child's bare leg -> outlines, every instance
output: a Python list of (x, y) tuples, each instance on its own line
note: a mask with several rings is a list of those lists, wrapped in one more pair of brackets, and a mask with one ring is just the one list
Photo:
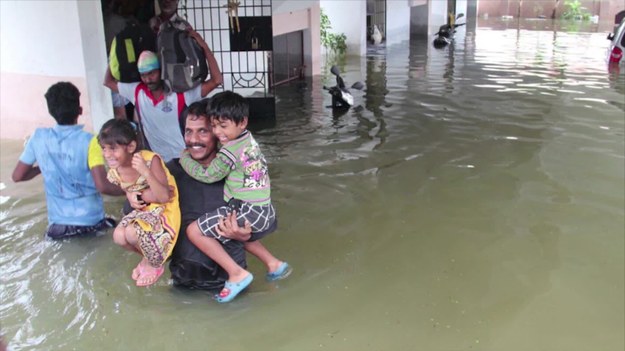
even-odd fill
[(118, 225), (115, 229), (113, 233), (113, 237), (114, 243), (120, 246), (129, 251), (135, 251), (136, 253), (136, 248), (131, 244), (128, 241), (126, 237), (126, 229), (131, 226), (125, 227), (121, 226), (123, 225)]
[[(140, 250), (136, 246), (138, 239), (136, 232), (133, 226), (129, 225), (125, 227), (118, 225), (115, 230), (113, 234), (113, 238), (115, 243), (121, 246), (127, 250), (141, 254)], [(137, 280), (141, 273), (142, 268), (145, 266), (146, 262), (144, 257), (139, 263), (133, 270), (131, 276), (133, 280)]]
[(250, 273), (238, 265), (228, 254), (217, 240), (211, 237), (204, 236), (199, 228), (197, 222), (192, 222), (187, 228), (187, 236), (192, 243), (201, 251), (213, 260), (227, 272), (229, 276), (228, 280), (231, 282), (236, 283), (245, 279)]
[(243, 243), (246, 250), (255, 256), (264, 263), (269, 273), (274, 273), (279, 267), (283, 263), (274, 256), (271, 253), (258, 239), (257, 241), (247, 242)]
[(133, 271), (133, 277), (137, 281), (136, 285), (143, 287), (152, 285), (158, 281), (164, 270), (164, 266), (162, 265), (156, 267), (150, 264), (146, 257), (143, 255), (139, 246), (139, 240), (137, 232), (133, 226), (127, 226), (125, 234), (127, 242), (132, 245), (138, 254), (142, 255), (142, 259)]
[(130, 225), (125, 228), (124, 236), (127, 243), (132, 246), (135, 251), (140, 253), (140, 250), (137, 248), (138, 240), (139, 242), (138, 235), (133, 225)]

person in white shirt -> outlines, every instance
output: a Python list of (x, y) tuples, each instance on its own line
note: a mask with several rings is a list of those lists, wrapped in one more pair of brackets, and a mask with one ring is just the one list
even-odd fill
[(209, 72), (209, 79), (203, 82), (198, 86), (183, 93), (177, 93), (166, 91), (164, 82), (161, 78), (161, 67), (157, 55), (150, 51), (145, 51), (140, 54), (137, 65), (141, 76), (141, 82), (131, 83), (124, 83), (116, 81), (108, 68), (104, 80), (104, 85), (131, 101), (136, 107), (136, 120), (140, 125), (144, 135), (145, 147), (159, 154), (165, 162), (179, 156), (185, 148), (184, 142), (180, 132), (179, 116), (186, 106), (205, 97), (223, 82), (223, 78), (214, 55), (202, 37), (192, 29), (188, 29), (189, 33), (198, 43), (204, 52), (207, 61)]

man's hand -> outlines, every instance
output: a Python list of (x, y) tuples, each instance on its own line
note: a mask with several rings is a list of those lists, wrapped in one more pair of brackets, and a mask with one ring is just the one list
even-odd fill
[(146, 204), (141, 197), (142, 192), (135, 191), (133, 192), (127, 192), (126, 195), (130, 205), (133, 209), (140, 209), (145, 208)]
[(103, 85), (109, 88), (112, 92), (119, 93), (119, 90), (118, 83), (112, 75), (111, 70), (110, 72), (110, 68), (107, 64), (107, 67), (104, 80)]
[(252, 230), (251, 229), (251, 224), (246, 220), (243, 229), (238, 225), (237, 220), (236, 211), (234, 211), (225, 218), (221, 218), (216, 229), (218, 234), (227, 238), (239, 241), (246, 241), (250, 239)]
[(187, 31), (192, 38), (195, 39), (198, 44), (203, 48), (205, 47), (205, 49), (210, 50), (208, 47), (208, 45), (205, 41), (204, 39), (198, 32), (191, 28), (187, 28)]
[(190, 36), (196, 40), (203, 40), (203, 37), (202, 39), (200, 34), (192, 28), (188, 28), (187, 31), (189, 33), (189, 37)]

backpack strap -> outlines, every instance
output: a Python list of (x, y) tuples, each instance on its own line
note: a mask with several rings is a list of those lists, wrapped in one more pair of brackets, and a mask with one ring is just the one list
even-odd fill
[(177, 93), (177, 98), (178, 118), (180, 119), (182, 115), (182, 113), (186, 107), (186, 103), (184, 95), (184, 93), (180, 92), (182, 93)]
[(177, 95), (178, 111), (178, 119), (180, 130), (180, 131), (184, 137), (184, 127), (186, 124), (186, 120), (185, 120), (188, 113), (188, 106), (186, 105), (186, 101), (184, 95), (184, 93), (176, 93)]

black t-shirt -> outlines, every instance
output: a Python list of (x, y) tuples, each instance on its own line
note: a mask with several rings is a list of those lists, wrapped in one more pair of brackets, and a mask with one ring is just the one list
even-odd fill
[[(171, 257), (170, 268), (174, 285), (207, 290), (220, 290), (223, 286), (228, 277), (227, 273), (211, 259), (205, 255), (190, 242), (186, 235), (186, 227), (202, 215), (224, 205), (223, 196), (223, 181), (210, 184), (199, 182), (188, 175), (179, 164), (179, 159), (173, 159), (166, 164), (170, 172), (175, 179), (178, 187), (181, 216), (181, 229)], [(224, 245), (225, 250), (243, 268), (247, 267), (243, 242), (232, 240)]]

